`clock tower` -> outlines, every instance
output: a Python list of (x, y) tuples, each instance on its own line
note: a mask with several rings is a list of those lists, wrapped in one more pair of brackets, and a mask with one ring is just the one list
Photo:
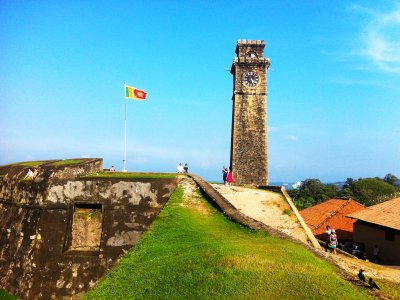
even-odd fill
[(270, 59), (264, 57), (265, 40), (238, 40), (235, 57), (232, 65), (231, 72), (233, 75), (233, 97), (231, 147), (231, 155), (230, 162), (233, 172), (233, 176), (237, 184), (260, 186), (268, 185), (267, 120), (267, 73), (270, 63)]

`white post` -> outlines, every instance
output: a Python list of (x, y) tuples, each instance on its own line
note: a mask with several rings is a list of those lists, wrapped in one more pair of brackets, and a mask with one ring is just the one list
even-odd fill
[(126, 138), (126, 134), (127, 122), (127, 118), (126, 99), (126, 83), (124, 83), (124, 100), (125, 104), (124, 123), (124, 151), (123, 168), (122, 172), (127, 172), (126, 165), (127, 156), (126, 149), (126, 143), (127, 145)]

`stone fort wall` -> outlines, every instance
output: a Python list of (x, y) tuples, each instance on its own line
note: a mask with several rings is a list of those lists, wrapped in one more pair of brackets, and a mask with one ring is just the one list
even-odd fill
[[(146, 231), (163, 207), (177, 185), (176, 179), (129, 179), (99, 178), (94, 174), (102, 170), (102, 159), (87, 159), (76, 165), (55, 165), (53, 161), (48, 161), (39, 166), (40, 174), (33, 180), (21, 180), (27, 171), (27, 167), (13, 165), (0, 167), (0, 287), (12, 293), (21, 299), (57, 299), (68, 296), (78, 295), (85, 292), (114, 265), (116, 261), (138, 241), (142, 233)], [(93, 177), (82, 177), (92, 173)], [(78, 212), (82, 218), (77, 219)]]

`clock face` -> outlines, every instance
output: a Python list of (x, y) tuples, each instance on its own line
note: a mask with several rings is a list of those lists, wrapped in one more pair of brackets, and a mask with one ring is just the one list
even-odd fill
[(253, 71), (251, 71), (243, 74), (243, 76), (242, 80), (243, 84), (250, 87), (254, 87), (258, 85), (259, 81), (259, 77), (257, 73)]

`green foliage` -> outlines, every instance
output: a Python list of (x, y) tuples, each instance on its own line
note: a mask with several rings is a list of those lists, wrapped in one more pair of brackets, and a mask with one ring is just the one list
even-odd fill
[(387, 174), (384, 179), (376, 178), (362, 178), (355, 180), (349, 177), (341, 189), (335, 184), (323, 184), (319, 179), (306, 179), (298, 190), (290, 190), (289, 193), (298, 209), (304, 209), (324, 201), (328, 199), (338, 197), (351, 198), (356, 200), (366, 206), (374, 205), (388, 200), (400, 196), (400, 188), (396, 186), (397, 180), (398, 180), (396, 176), (391, 174)]
[(297, 208), (300, 210), (310, 207), (316, 204), (316, 201), (312, 198), (311, 197), (305, 198), (299, 197), (301, 198), (294, 198), (294, 202)]
[(398, 178), (394, 175), (390, 173), (386, 174), (383, 180), (388, 183), (395, 186), (397, 185)]
[(195, 201), (184, 200), (182, 189), (178, 188), (156, 220), (134, 248), (86, 295), (84, 299), (294, 299), (331, 299), (333, 294), (335, 299), (369, 299), (368, 291), (353, 285), (341, 277), (334, 266), (320, 259), (299, 245), (288, 241), (272, 237), (263, 232), (251, 230), (229, 220), (202, 198), (196, 197)]
[(331, 198), (339, 196), (339, 187), (334, 184), (324, 184), (318, 179), (306, 179), (302, 184), (302, 185), (298, 190), (294, 189), (289, 191), (290, 196), (293, 198), (296, 205), (299, 209), (303, 209), (324, 201)]
[(288, 215), (289, 216), (293, 214), (291, 213), (293, 213), (291, 209), (284, 209), (283, 214)]
[(0, 299), (3, 300), (15, 300), (18, 299), (14, 296), (10, 294), (4, 290), (0, 288)]
[(361, 202), (363, 204), (367, 206), (374, 205), (383, 201), (381, 200), (389, 198), (400, 190), (398, 188), (378, 178), (364, 178), (353, 182), (350, 188), (354, 198)]

